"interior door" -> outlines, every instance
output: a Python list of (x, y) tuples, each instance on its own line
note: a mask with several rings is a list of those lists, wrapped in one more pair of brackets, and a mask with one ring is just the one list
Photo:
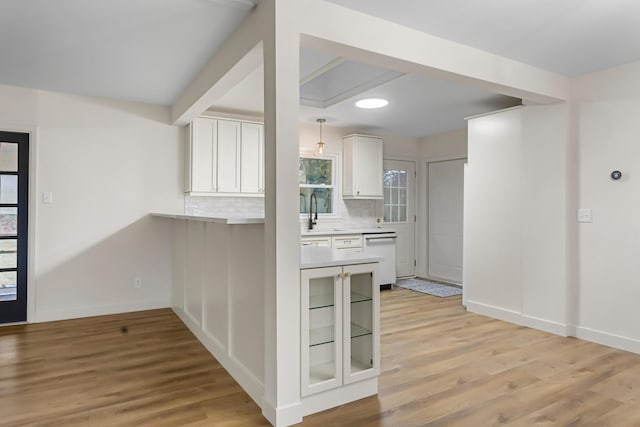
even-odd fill
[(467, 159), (459, 159), (447, 161), (428, 163), (428, 275), (431, 278), (462, 284), (463, 229), (464, 165)]
[(29, 135), (25, 133), (7, 132), (0, 131), (0, 323), (23, 322), (27, 320), (27, 278), (28, 182), (29, 150), (28, 152)]
[(384, 160), (384, 226), (397, 232), (396, 249), (396, 277), (415, 276), (415, 197), (415, 162), (411, 161), (389, 160)]

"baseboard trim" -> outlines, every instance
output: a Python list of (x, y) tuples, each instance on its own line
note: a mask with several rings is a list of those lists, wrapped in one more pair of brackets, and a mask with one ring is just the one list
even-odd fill
[(474, 313), (487, 316), (512, 323), (521, 324), (521, 313), (516, 311), (506, 309), (478, 302), (471, 300), (467, 300), (467, 310)]
[(584, 327), (576, 327), (576, 337), (582, 339), (622, 350), (640, 354), (640, 340), (606, 332)]
[(262, 407), (262, 415), (275, 427), (285, 427), (300, 423), (303, 421), (302, 414), (302, 407), (300, 402), (284, 406), (276, 409), (270, 402), (264, 401)]
[(562, 336), (569, 336), (569, 329), (568, 325), (523, 314), (514, 310), (510, 310), (470, 300), (467, 300), (467, 310), (474, 313), (484, 315), (512, 323), (540, 330)]
[(170, 307), (169, 298), (161, 298), (157, 299), (129, 302), (127, 303), (87, 306), (76, 307), (57, 310), (36, 310), (35, 317), (35, 323), (81, 318), (122, 313), (157, 309)]
[(531, 316), (522, 315), (522, 325), (554, 334), (566, 337), (569, 336), (569, 329), (568, 325), (557, 322), (552, 321)]

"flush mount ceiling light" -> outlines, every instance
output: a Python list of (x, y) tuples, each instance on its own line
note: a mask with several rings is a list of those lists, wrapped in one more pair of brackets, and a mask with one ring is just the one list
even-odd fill
[(363, 99), (356, 102), (355, 105), (360, 108), (367, 109), (375, 109), (384, 107), (388, 105), (388, 101), (386, 99), (378, 98), (366, 98), (368, 99)]
[(324, 149), (325, 143), (323, 142), (322, 135), (322, 124), (327, 120), (323, 118), (319, 118), (315, 121), (319, 124), (319, 133), (320, 137), (318, 143), (317, 142), (318, 148), (318, 154), (322, 154), (324, 153)]

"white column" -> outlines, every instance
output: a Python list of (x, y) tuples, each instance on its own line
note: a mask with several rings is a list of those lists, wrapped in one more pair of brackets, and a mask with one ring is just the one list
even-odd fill
[(259, 5), (270, 9), (263, 43), (264, 57), (265, 141), (265, 349), (265, 402), (262, 413), (277, 427), (300, 422), (300, 313), (299, 258), (298, 179), (299, 136), (298, 123), (299, 101), (299, 36), (295, 18), (298, 8), (293, 0), (267, 0)]

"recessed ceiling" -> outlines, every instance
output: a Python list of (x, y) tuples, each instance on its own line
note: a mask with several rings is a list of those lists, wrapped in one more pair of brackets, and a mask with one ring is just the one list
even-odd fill
[[(521, 100), (450, 82), (418, 75), (404, 75), (379, 86), (364, 91), (355, 96), (325, 108), (300, 105), (300, 117), (303, 122), (314, 122), (317, 117), (327, 118), (327, 126), (343, 127), (376, 134), (390, 134), (419, 137), (460, 129), (466, 127), (465, 117), (471, 116), (521, 104)], [(384, 98), (390, 102), (386, 107), (374, 110), (366, 110), (356, 107), (355, 102), (362, 98)]]
[(343, 60), (328, 69), (321, 68), (322, 73), (313, 73), (315, 77), (307, 81), (303, 79), (300, 88), (300, 105), (326, 108), (358, 95), (370, 89), (377, 87), (403, 75), (403, 73), (369, 65)]
[[(301, 53), (301, 98), (305, 95), (303, 89), (308, 83), (309, 76), (314, 77), (311, 81), (318, 90), (318, 103), (309, 103), (306, 99), (301, 99), (300, 121), (315, 123), (317, 118), (326, 118), (328, 126), (356, 129), (362, 132), (420, 137), (460, 129), (466, 126), (465, 117), (522, 104), (520, 99), (492, 93), (480, 89), (426, 76), (406, 75), (350, 61), (336, 61), (337, 57), (320, 50), (302, 48)], [(216, 102), (212, 110), (235, 113), (261, 114), (263, 110), (263, 69), (259, 68)], [(355, 106), (355, 102), (363, 98), (385, 98), (390, 104), (379, 110), (364, 110)], [(325, 105), (319, 100), (324, 96), (334, 101)], [(394, 78), (375, 81), (382, 76), (390, 76)], [(337, 66), (327, 67), (328, 64), (337, 62)], [(340, 67), (346, 63), (348, 67)]]

